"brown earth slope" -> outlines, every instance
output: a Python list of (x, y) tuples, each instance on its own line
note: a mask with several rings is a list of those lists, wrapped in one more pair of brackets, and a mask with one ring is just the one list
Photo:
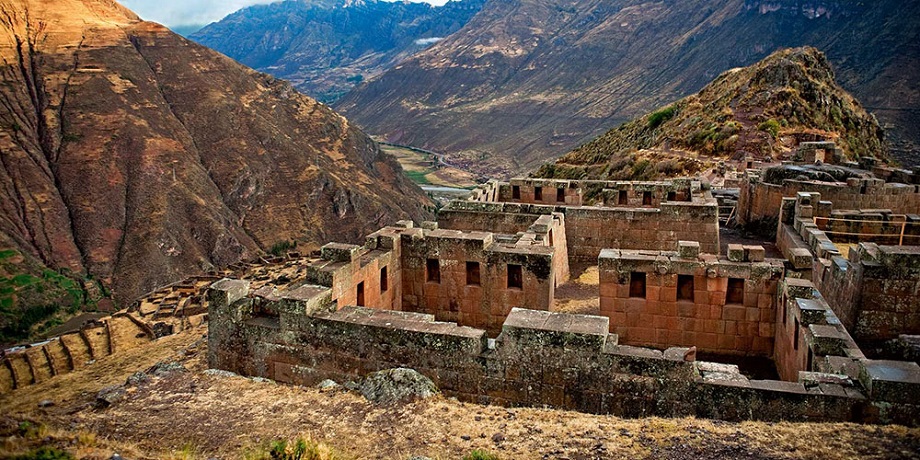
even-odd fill
[(883, 132), (876, 119), (835, 82), (834, 73), (825, 55), (813, 48), (806, 47), (778, 51), (753, 66), (726, 71), (698, 93), (624, 124), (581, 146), (556, 161), (543, 166), (532, 175), (540, 177), (606, 179), (611, 180), (648, 180), (663, 176), (692, 174), (723, 159), (781, 161), (803, 140), (823, 139), (836, 142), (850, 160), (866, 155), (887, 160), (887, 150)]
[(37, 258), (50, 268), (99, 279), (122, 304), (161, 285), (262, 253), (283, 240), (316, 245), (330, 240), (357, 241), (380, 226), (404, 218), (423, 219), (430, 203), (421, 190), (407, 180), (396, 162), (360, 131), (329, 108), (295, 91), (289, 84), (251, 70), (215, 52), (181, 38), (160, 25), (143, 21), (112, 0), (1, 0), (0, 4), (2, 73), (0, 89), (0, 230), (17, 250)]
[(508, 0), (489, 2), (463, 29), (383, 74), (337, 103), (336, 107), (362, 127), (393, 142), (450, 154), (451, 164), (470, 163), (486, 173), (520, 173), (597, 136), (616, 125), (695, 92), (726, 70), (754, 64), (779, 48), (810, 45), (826, 53), (842, 86), (866, 104), (890, 132), (894, 146), (905, 163), (917, 163), (920, 150), (920, 78), (920, 2), (892, 0), (857, 2), (778, 0), (695, 0), (673, 1), (621, 0)]

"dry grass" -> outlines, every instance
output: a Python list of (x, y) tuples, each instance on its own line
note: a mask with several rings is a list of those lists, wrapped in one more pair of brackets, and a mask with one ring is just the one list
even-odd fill
[[(920, 430), (901, 427), (880, 427), (849, 424), (735, 423), (695, 419), (626, 419), (546, 409), (505, 408), (470, 404), (439, 398), (393, 407), (377, 406), (352, 393), (256, 382), (242, 377), (223, 377), (206, 374), (206, 347), (199, 331), (165, 338), (144, 349), (128, 350), (75, 372), (0, 399), (0, 412), (11, 415), (15, 421), (32, 420), (46, 424), (44, 437), (81, 458), (108, 458), (115, 450), (127, 458), (264, 458), (273, 441), (308, 439), (324, 454), (316, 459), (345, 458), (405, 459), (418, 454), (437, 459), (459, 459), (475, 450), (494, 453), (502, 459), (563, 458), (809, 458), (848, 459), (911, 458), (920, 448)], [(130, 387), (124, 400), (105, 410), (91, 406), (96, 391), (105, 386), (123, 382), (127, 376), (158, 361), (179, 359), (191, 370)], [(39, 409), (36, 404), (40, 399), (54, 399), (55, 406)]]
[(572, 279), (563, 285), (558, 287), (556, 291), (553, 311), (581, 314), (598, 314), (600, 310), (599, 299), (599, 274), (597, 266), (584, 267), (572, 267)]

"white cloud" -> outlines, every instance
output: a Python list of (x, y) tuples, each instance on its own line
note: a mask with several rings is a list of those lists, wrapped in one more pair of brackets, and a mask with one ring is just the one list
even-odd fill
[(423, 38), (415, 40), (415, 44), (418, 45), (424, 45), (426, 46), (437, 42), (443, 40), (444, 37), (432, 37), (428, 38)]
[[(272, 3), (279, 0), (119, 0), (125, 6), (131, 9), (144, 19), (160, 23), (172, 27), (187, 25), (202, 25), (217, 21), (231, 13), (244, 7), (259, 4)], [(415, 1), (424, 1), (437, 5), (443, 5), (448, 0), (411, 0)]]

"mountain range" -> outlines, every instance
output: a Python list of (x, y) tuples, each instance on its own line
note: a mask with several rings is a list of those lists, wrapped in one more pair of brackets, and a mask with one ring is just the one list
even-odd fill
[(485, 0), (452, 1), (437, 7), (424, 3), (382, 1), (378, 0), (289, 0), (270, 4), (247, 7), (190, 35), (191, 39), (221, 52), (250, 67), (267, 72), (291, 82), (300, 90), (325, 102), (334, 101), (363, 81), (371, 79), (403, 60), (460, 29), (482, 8)]
[(447, 153), (446, 160), (489, 176), (504, 176), (525, 172), (631, 119), (690, 95), (729, 69), (751, 65), (780, 48), (810, 45), (826, 53), (841, 85), (865, 104), (887, 131), (893, 154), (905, 164), (917, 164), (920, 147), (920, 40), (920, 3), (886, 0), (871, 2), (808, 0), (672, 0), (651, 2), (642, 0), (491, 0), (464, 28), (365, 83), (335, 104), (345, 115), (368, 130), (392, 142)]
[(362, 242), (364, 235), (398, 219), (426, 219), (432, 204), (424, 193), (406, 178), (399, 165), (353, 124), (323, 104), (299, 93), (289, 83), (247, 68), (218, 53), (180, 37), (160, 25), (144, 21), (112, 0), (0, 0), (2, 23), (0, 117), (0, 330), (29, 323), (58, 303), (110, 295), (121, 307), (154, 288), (299, 242), (305, 251), (329, 241)]

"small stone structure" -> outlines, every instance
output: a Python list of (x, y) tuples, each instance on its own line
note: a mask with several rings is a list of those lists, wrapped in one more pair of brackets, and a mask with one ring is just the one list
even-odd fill
[(810, 164), (820, 163), (835, 164), (845, 159), (842, 149), (838, 148), (834, 142), (824, 141), (818, 141), (814, 142), (801, 142), (795, 155), (796, 160)]
[(764, 249), (759, 246), (729, 246), (729, 257), (700, 253), (697, 242), (680, 242), (680, 252), (619, 250), (609, 249), (602, 252), (599, 259), (601, 314), (611, 318), (611, 331), (617, 334), (621, 343), (662, 348), (670, 346), (695, 346), (702, 351), (731, 354), (771, 356), (774, 348), (774, 323), (777, 285), (783, 275), (783, 262), (779, 260), (764, 261)]
[[(838, 169), (840, 175), (850, 175), (846, 179), (838, 180), (829, 174), (801, 167), (787, 165), (766, 170), (747, 170), (741, 184), (737, 210), (737, 221), (741, 226), (754, 230), (776, 228), (783, 198), (794, 197), (800, 192), (819, 193), (824, 201), (833, 202), (833, 207), (841, 210), (864, 209), (887, 209), (899, 214), (920, 214), (920, 191), (918, 175), (902, 172), (896, 174), (894, 170), (875, 169), (889, 179), (900, 179), (906, 182), (888, 182), (879, 176), (863, 171), (858, 177), (853, 170)], [(812, 179), (809, 175), (822, 177), (826, 180)]]
[[(813, 280), (820, 293), (827, 297), (842, 325), (859, 340), (867, 342), (895, 339), (902, 334), (920, 335), (920, 246), (888, 246), (859, 240), (877, 240), (891, 222), (917, 222), (917, 216), (892, 215), (889, 211), (834, 211), (832, 202), (821, 200), (821, 194), (801, 192), (796, 197), (784, 199), (779, 227), (777, 231), (779, 248), (785, 253), (798, 277)], [(844, 258), (836, 242), (856, 243)], [(913, 228), (906, 236), (916, 235), (917, 228)], [(896, 232), (892, 238), (903, 240)], [(878, 215), (879, 220), (865, 220)]]
[(554, 212), (564, 215), (566, 223), (566, 244), (571, 262), (595, 262), (602, 249), (676, 250), (678, 241), (690, 234), (701, 244), (701, 251), (712, 254), (719, 253), (718, 201), (701, 181), (688, 179), (657, 182), (578, 181), (535, 179), (517, 179), (507, 183), (493, 181), (477, 189), (469, 201), (455, 201), (439, 212), (438, 222), (441, 227), (462, 230), (482, 230), (505, 233), (520, 231), (537, 216)]

